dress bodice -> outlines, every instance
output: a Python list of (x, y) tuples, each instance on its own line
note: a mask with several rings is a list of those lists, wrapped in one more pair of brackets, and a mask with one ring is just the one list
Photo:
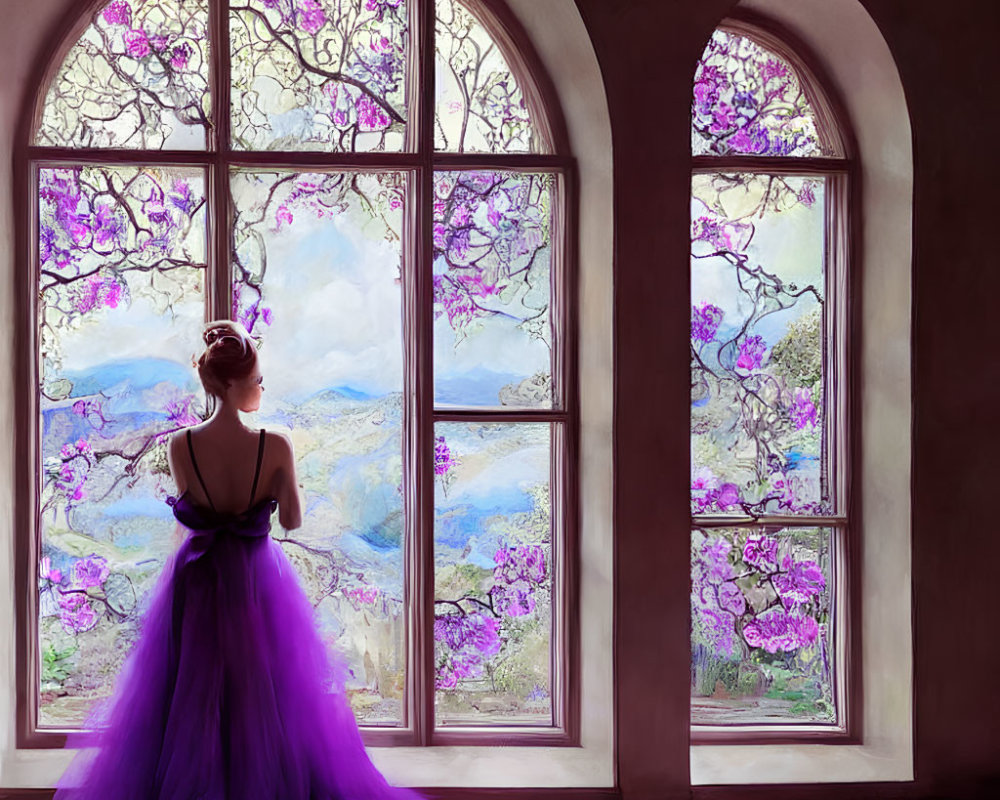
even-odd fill
[(270, 518), (277, 506), (276, 499), (269, 497), (263, 498), (243, 512), (221, 512), (196, 504), (191, 500), (189, 492), (185, 491), (178, 497), (168, 497), (167, 501), (172, 507), (175, 518), (196, 536), (210, 534), (225, 534), (248, 538), (256, 538), (265, 536), (269, 533), (271, 526)]

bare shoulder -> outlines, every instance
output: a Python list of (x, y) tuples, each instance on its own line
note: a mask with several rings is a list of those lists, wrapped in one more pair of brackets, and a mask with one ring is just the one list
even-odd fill
[(187, 429), (183, 429), (174, 432), (169, 436), (168, 443), (168, 458), (175, 459), (178, 453), (182, 448)]
[(265, 437), (265, 447), (272, 457), (282, 462), (287, 461), (291, 461), (293, 457), (293, 448), (290, 437), (286, 434), (282, 432), (277, 432), (267, 431)]

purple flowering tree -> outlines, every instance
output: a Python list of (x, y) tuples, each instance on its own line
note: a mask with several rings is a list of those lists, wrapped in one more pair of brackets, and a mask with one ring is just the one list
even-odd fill
[(233, 143), (238, 149), (329, 149), (341, 151), (401, 150), (405, 128), (405, 85), (407, 34), (406, 4), (400, 1), (388, 2), (345, 0), (247, 0), (231, 4), (232, 69), (234, 106)]
[(494, 153), (530, 152), (536, 149), (536, 138), (522, 91), (498, 47), (481, 24), (456, 0), (445, 0), (436, 3), (435, 46), (440, 87), (435, 114), (435, 149), (453, 152), (482, 151)]
[(696, 293), (701, 270), (707, 271), (705, 281), (725, 293), (699, 299), (691, 308), (692, 412), (692, 509), (696, 514), (739, 513), (754, 516), (766, 513), (797, 514), (822, 513), (827, 509), (823, 457), (823, 347), (821, 329), (824, 300), (821, 268), (804, 285), (789, 280), (762, 259), (782, 257), (780, 253), (755, 242), (782, 229), (784, 218), (804, 219), (819, 209), (816, 198), (818, 180), (783, 176), (721, 173), (695, 176), (695, 211), (692, 221), (692, 267)]
[[(551, 611), (551, 586), (548, 493), (545, 487), (537, 486), (530, 490), (533, 509), (529, 513), (513, 515), (510, 526), (524, 537), (532, 537), (540, 543), (501, 542), (492, 554), (492, 569), (469, 563), (438, 569), (434, 635), (436, 644), (436, 686), (439, 691), (452, 692), (452, 699), (461, 704), (486, 692), (499, 699), (508, 694), (524, 697), (534, 690), (537, 700), (548, 699), (542, 685), (548, 685), (548, 679), (536, 675), (529, 656), (526, 661), (524, 648), (536, 646), (535, 641), (547, 641), (547, 634), (539, 639), (539, 625), (545, 627)], [(461, 463), (449, 450), (446, 472), (456, 469)], [(523, 701), (512, 702), (513, 708)]]
[[(692, 624), (695, 694), (727, 698), (749, 697), (803, 701), (795, 712), (826, 718), (832, 712), (832, 671), (827, 640), (830, 614), (827, 572), (829, 560), (828, 531), (797, 529), (779, 531), (727, 529), (695, 532), (692, 541)], [(782, 690), (790, 678), (801, 690), (801, 696), (790, 697)]]
[(159, 149), (165, 147), (204, 149), (209, 124), (209, 103), (207, 54), (208, 0), (161, 0), (155, 3), (142, 0), (114, 0), (96, 12), (86, 32), (71, 49), (49, 91), (36, 143), (42, 145)]
[(97, 324), (109, 313), (124, 312), (135, 302), (151, 303), (169, 313), (173, 304), (189, 296), (200, 296), (200, 273), (204, 268), (203, 242), (199, 241), (205, 203), (198, 176), (190, 172), (89, 167), (41, 169), (39, 176), (39, 204), (40, 332), (42, 363), (42, 398), (46, 409), (67, 411), (70, 422), (84, 434), (68, 442), (53, 442), (44, 454), (43, 514), (61, 507), (67, 513), (86, 499), (101, 500), (123, 481), (132, 485), (147, 468), (160, 469), (164, 436), (199, 419), (194, 396), (180, 391), (168, 392), (155, 425), (136, 429), (114, 413), (122, 399), (102, 393), (82, 394), (65, 368), (64, 341), (83, 325)]
[[(446, 318), (456, 350), (466, 341), (490, 329), (515, 325), (525, 343), (540, 342), (551, 349), (550, 284), (551, 233), (550, 224), (553, 179), (551, 175), (473, 171), (469, 172), (442, 172), (435, 174), (433, 230), (434, 266), (433, 286), (435, 319)], [(520, 382), (500, 389), (497, 402), (502, 405), (545, 406), (551, 401), (551, 375), (547, 367)]]
[[(150, 567), (135, 565), (134, 552), (116, 546), (114, 536), (156, 531), (158, 522), (140, 514), (125, 519), (108, 511), (125, 496), (161, 500), (170, 484), (164, 442), (168, 434), (204, 418), (189, 376), (188, 355), (157, 360), (144, 350), (123, 358), (115, 353), (129, 353), (128, 337), (104, 331), (131, 331), (139, 319), (186, 319), (192, 307), (201, 312), (205, 264), (203, 175), (192, 168), (79, 167), (43, 168), (38, 171), (38, 240), (41, 444), (41, 511), (43, 563), (40, 572), (40, 636), (43, 658), (42, 716), (55, 709), (51, 722), (77, 722), (59, 715), (77, 713), (76, 699), (100, 696), (136, 632), (137, 598), (150, 589)], [(108, 6), (109, 26), (135, 20), (125, 2)], [(101, 554), (78, 558), (84, 540)], [(154, 336), (150, 348), (164, 347)]]
[(819, 138), (811, 106), (794, 71), (788, 64), (747, 37), (724, 31), (716, 31), (705, 50), (696, 72), (692, 105), (692, 150), (695, 155), (720, 155), (817, 156), (830, 154)]

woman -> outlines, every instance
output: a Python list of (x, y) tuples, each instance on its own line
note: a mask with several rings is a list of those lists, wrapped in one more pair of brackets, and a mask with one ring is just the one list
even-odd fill
[(141, 636), (120, 673), (113, 698), (95, 709), (86, 725), (97, 733), (70, 734), (67, 746), (98, 746), (92, 763), (80, 753), (60, 781), (56, 800), (416, 800), (415, 792), (389, 787), (368, 759), (343, 691), (342, 666), (332, 664), (313, 624), (312, 609), (280, 547), (269, 538), (270, 518), (276, 507), (282, 528), (293, 529), (302, 524), (292, 447), (285, 435), (245, 429), (238, 413), (257, 410), (264, 390), (254, 343), (240, 324), (219, 320), (204, 327), (205, 350), (197, 362), (204, 389), (217, 398), (216, 409), (209, 421), (177, 433), (169, 440), (168, 458), (179, 496), (168, 499), (177, 520), (190, 533), (165, 568), (145, 616)]

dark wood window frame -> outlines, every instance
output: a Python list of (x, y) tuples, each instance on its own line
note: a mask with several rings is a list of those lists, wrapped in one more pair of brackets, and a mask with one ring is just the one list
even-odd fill
[[(37, 571), (39, 560), (40, 457), (38, 440), (37, 289), (37, 176), (39, 167), (95, 164), (199, 167), (205, 171), (209, 201), (206, 318), (230, 317), (230, 243), (231, 207), (227, 174), (231, 167), (365, 171), (392, 170), (407, 172), (409, 195), (403, 227), (404, 413), (411, 422), (404, 425), (403, 455), (409, 479), (405, 480), (407, 615), (407, 701), (401, 728), (361, 728), (366, 745), (578, 746), (580, 739), (578, 599), (578, 470), (579, 412), (577, 365), (577, 171), (555, 89), (522, 26), (501, 0), (461, 0), (493, 37), (519, 81), (540, 144), (540, 153), (506, 155), (434, 152), (434, 0), (409, 0), (410, 24), (407, 153), (243, 152), (229, 148), (229, 114), (218, 114), (208, 149), (197, 151), (40, 147), (32, 144), (49, 83), (71, 47), (107, 0), (88, 0), (76, 14), (58, 22), (34, 64), (15, 140), (13, 195), (15, 199), (15, 343), (17, 386), (15, 456), (17, 465), (15, 521), (16, 663), (16, 746), (21, 749), (62, 748), (66, 733), (38, 727)], [(550, 422), (553, 426), (551, 473), (553, 549), (552, 727), (434, 727), (433, 427), (444, 421), (483, 422)], [(552, 251), (553, 409), (516, 411), (434, 408), (433, 399), (432, 199), (434, 170), (478, 170), (553, 173)], [(228, 58), (214, 58), (209, 80), (213, 109), (229, 109), (230, 85)], [(224, 0), (210, 0), (210, 35), (220, 54), (229, 50)]]
[(786, 61), (794, 70), (814, 112), (819, 138), (839, 155), (832, 157), (692, 156), (692, 174), (727, 172), (813, 176), (825, 179), (825, 278), (828, 312), (824, 313), (824, 398), (834, 398), (832, 413), (825, 414), (828, 470), (836, 513), (829, 516), (785, 515), (740, 516), (724, 514), (691, 516), (691, 528), (819, 526), (833, 528), (831, 589), (836, 653), (834, 692), (839, 716), (834, 724), (799, 723), (765, 724), (691, 725), (691, 745), (814, 744), (860, 744), (862, 739), (860, 524), (861, 514), (861, 443), (858, 371), (860, 348), (859, 257), (860, 173), (856, 145), (844, 106), (816, 60), (804, 43), (781, 25), (757, 13), (739, 10), (716, 26), (720, 30), (749, 38)]

